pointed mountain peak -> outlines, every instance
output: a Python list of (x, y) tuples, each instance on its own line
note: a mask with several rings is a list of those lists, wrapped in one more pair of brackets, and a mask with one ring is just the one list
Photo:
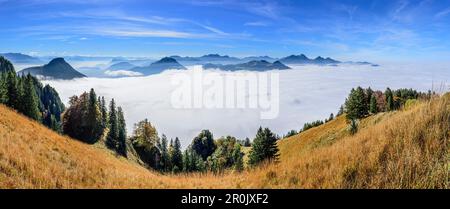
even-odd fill
[(154, 63), (179, 63), (176, 61), (177, 60), (171, 57), (165, 57), (160, 60)]
[(60, 57), (59, 58), (55, 58), (48, 63), (48, 65), (61, 64), (68, 64), (65, 60), (64, 58)]

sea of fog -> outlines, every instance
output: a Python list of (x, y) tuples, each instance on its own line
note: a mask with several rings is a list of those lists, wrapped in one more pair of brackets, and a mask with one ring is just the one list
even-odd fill
[[(392, 88), (412, 88), (423, 91), (431, 89), (442, 91), (447, 91), (450, 78), (450, 64), (391, 64), (387, 63), (377, 67), (352, 65), (340, 66), (295, 66), (290, 70), (278, 71), (280, 80), (280, 104), (278, 117), (267, 120), (260, 119), (260, 110), (247, 108), (241, 109), (175, 109), (171, 102), (171, 95), (174, 89), (178, 87), (171, 84), (171, 79), (178, 71), (167, 71), (160, 74), (144, 77), (112, 78), (87, 78), (68, 81), (49, 80), (44, 82), (56, 88), (65, 104), (67, 104), (69, 97), (83, 93), (91, 88), (95, 89), (98, 95), (104, 96), (109, 100), (114, 97), (118, 105), (123, 107), (129, 134), (131, 134), (135, 123), (147, 117), (157, 129), (160, 134), (165, 134), (170, 138), (179, 137), (184, 148), (190, 143), (193, 137), (203, 129), (210, 129), (215, 137), (231, 135), (242, 139), (246, 137), (253, 138), (259, 126), (268, 127), (280, 136), (293, 129), (299, 130), (305, 122), (326, 118), (332, 113), (336, 113), (348, 94), (351, 88), (358, 86), (366, 87), (370, 86), (375, 90), (385, 90), (388, 86)], [(191, 66), (185, 73), (192, 72), (200, 66)], [(225, 75), (234, 72), (219, 72)]]

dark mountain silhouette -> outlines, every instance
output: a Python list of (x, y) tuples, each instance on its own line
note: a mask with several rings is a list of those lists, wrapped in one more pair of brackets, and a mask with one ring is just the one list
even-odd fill
[(203, 65), (204, 70), (205, 69), (217, 69), (229, 71), (247, 70), (254, 71), (261, 71), (274, 70), (276, 69), (281, 70), (290, 69), (289, 67), (278, 61), (271, 63), (267, 61), (263, 60), (258, 60), (260, 61), (251, 61), (246, 63), (236, 64), (223, 65), (219, 64), (212, 64), (210, 63)]
[(182, 57), (177, 55), (171, 56), (169, 57), (175, 59), (179, 62), (185, 64), (204, 64), (208, 63), (227, 64), (233, 64), (238, 63), (242, 61), (241, 59), (235, 57), (231, 57), (227, 55), (211, 54), (207, 54), (209, 55), (204, 55), (200, 57)]
[(287, 57), (280, 59), (281, 62), (288, 64), (307, 64), (326, 65), (337, 64), (341, 62), (330, 58), (324, 58), (320, 56), (314, 59), (311, 59), (306, 56), (307, 55), (302, 54), (300, 55), (291, 55)]
[(169, 57), (165, 57), (158, 61), (153, 63), (148, 66), (142, 67), (135, 67), (129, 70), (132, 71), (142, 73), (142, 74), (147, 75), (156, 74), (162, 72), (166, 70), (172, 69), (185, 70), (186, 68), (175, 60), (174, 58)]
[(240, 60), (245, 61), (247, 61), (245, 62), (256, 60), (266, 60), (264, 61), (272, 62), (277, 61), (277, 58), (275, 58), (268, 56), (248, 56), (250, 57), (245, 57)]
[(69, 64), (63, 59), (65, 58), (56, 58), (52, 60), (47, 64), (42, 66), (27, 68), (19, 72), (19, 74), (25, 75), (29, 73), (30, 74), (34, 76), (41, 77), (43, 77), (47, 79), (63, 79), (68, 80), (70, 79), (86, 77), (85, 75), (77, 71)]

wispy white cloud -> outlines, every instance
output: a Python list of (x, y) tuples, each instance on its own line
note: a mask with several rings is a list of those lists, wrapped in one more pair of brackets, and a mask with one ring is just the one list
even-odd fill
[(257, 21), (253, 22), (247, 22), (243, 24), (246, 26), (262, 26), (260, 27), (268, 26), (269, 24), (268, 22), (260, 21)]
[(225, 35), (225, 36), (229, 35), (229, 34), (222, 31), (216, 28), (208, 26), (202, 25), (203, 28), (207, 29), (207, 30), (220, 35)]
[(93, 28), (92, 32), (87, 31), (85, 32), (90, 33), (93, 35), (99, 35), (125, 37), (153, 37), (174, 38), (206, 38), (211, 36), (207, 34), (200, 34), (194, 33), (184, 32), (169, 30), (156, 30), (145, 28), (121, 28), (107, 27), (102, 28)]
[(442, 18), (450, 14), (450, 7), (448, 8), (447, 8), (435, 14), (435, 18)]

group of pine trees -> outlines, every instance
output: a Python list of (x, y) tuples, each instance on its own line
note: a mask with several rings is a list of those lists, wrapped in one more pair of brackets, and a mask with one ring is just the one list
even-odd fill
[(109, 104), (109, 110), (107, 109), (105, 99), (104, 97), (97, 97), (94, 89), (91, 89), (89, 93), (85, 92), (79, 96), (70, 97), (69, 106), (62, 116), (62, 129), (63, 133), (71, 137), (90, 144), (94, 144), (104, 137), (106, 146), (115, 151), (122, 156), (126, 156), (126, 125), (123, 112), (121, 107), (117, 107), (113, 98)]
[(49, 128), (61, 133), (61, 115), (65, 108), (59, 97), (58, 93), (53, 88), (48, 85), (43, 86), (36, 78), (28, 74), (19, 76), (16, 72), (11, 62), (0, 55), (0, 103), (16, 110), (24, 115), (45, 125)]
[(399, 109), (409, 102), (419, 99), (427, 99), (431, 97), (433, 93), (430, 91), (427, 93), (419, 92), (415, 90), (411, 89), (404, 89), (392, 90), (388, 87), (384, 92), (380, 91), (374, 91), (370, 88), (364, 89), (361, 87), (357, 87), (352, 89), (345, 103), (344, 110), (346, 114), (346, 118), (350, 121), (353, 120), (357, 120), (365, 117), (371, 114), (375, 114), (381, 112), (385, 112), (394, 111)]
[(357, 87), (352, 89), (345, 103), (341, 108), (338, 114), (346, 113), (346, 118), (349, 123), (348, 129), (351, 135), (357, 133), (359, 120), (372, 114), (376, 114), (380, 112), (385, 112), (394, 111), (400, 109), (406, 105), (413, 103), (419, 99), (429, 99), (435, 94), (430, 91), (426, 93), (421, 92), (411, 89), (404, 89), (392, 90), (388, 87), (384, 92), (380, 91), (374, 91), (370, 88), (364, 89), (361, 87)]
[(252, 146), (252, 152), (251, 150), (248, 165), (256, 165), (263, 161), (268, 160), (275, 161), (278, 157), (278, 149), (276, 144), (277, 138), (269, 129), (259, 129), (254, 141), (251, 145), (248, 138), (241, 141), (232, 136), (222, 137), (215, 140), (212, 133), (208, 130), (203, 130), (193, 139), (191, 144), (182, 152), (180, 140), (177, 137), (168, 141), (167, 137), (163, 134), (160, 139), (154, 126), (146, 119), (136, 124), (134, 132), (130, 139), (131, 145), (136, 152), (140, 160), (149, 167), (164, 172), (171, 172), (175, 173), (182, 172), (203, 172), (207, 171), (220, 173), (228, 169), (239, 171), (244, 170), (244, 164), (242, 146)]

